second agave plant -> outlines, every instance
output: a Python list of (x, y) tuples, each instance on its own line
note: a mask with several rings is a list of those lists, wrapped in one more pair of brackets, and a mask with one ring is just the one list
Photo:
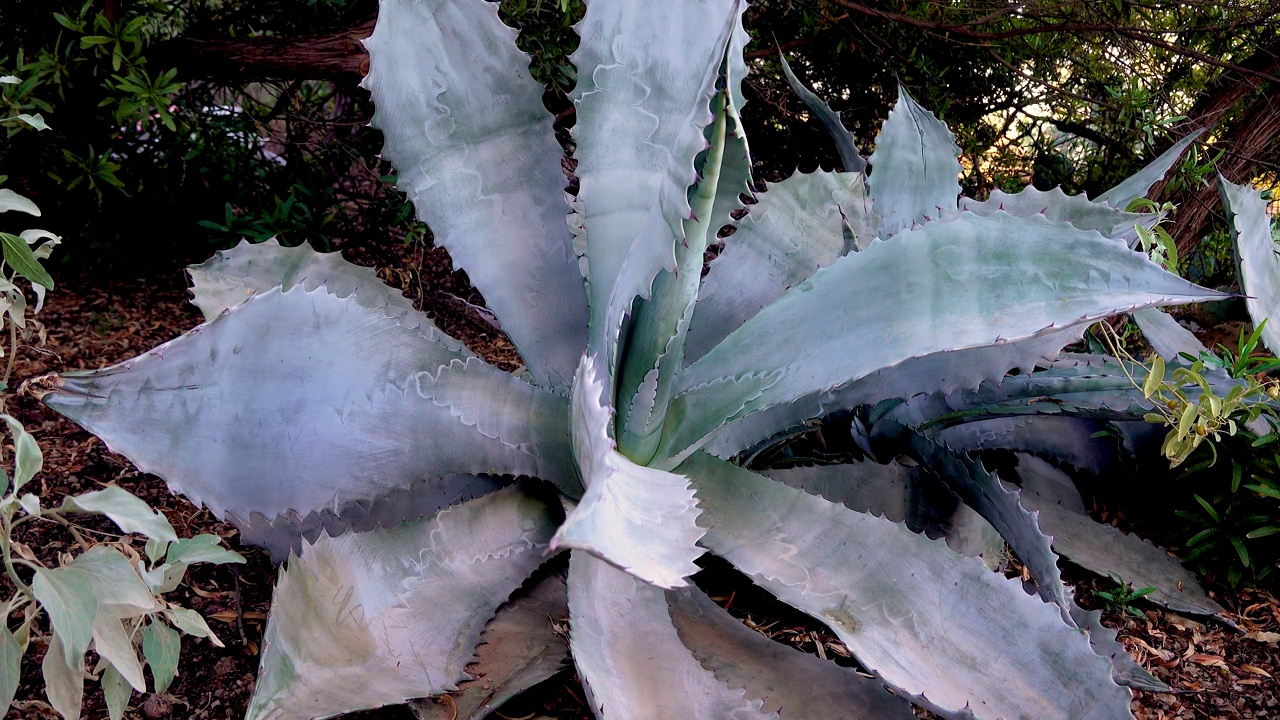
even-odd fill
[[(249, 718), (314, 718), (453, 692), (458, 717), (481, 718), (514, 694), (556, 673), (570, 654), (597, 716), (611, 720), (689, 718), (912, 718), (912, 703), (953, 718), (1129, 718), (1130, 687), (1157, 686), (1069, 596), (1046, 545), (1036, 578), (1041, 596), (897, 520), (853, 508), (857, 476), (836, 480), (840, 492), (825, 497), (797, 477), (770, 477), (731, 460), (834, 411), (975, 387), (1052, 358), (1093, 320), (1141, 308), (1222, 298), (1177, 277), (1129, 247), (1134, 227), (1158, 217), (1121, 211), (1177, 158), (1174, 152), (1098, 200), (1032, 191), (982, 203), (959, 200), (957, 148), (945, 126), (903, 93), (865, 162), (847, 142), (846, 172), (798, 174), (760, 194), (743, 219), (734, 220), (752, 188), (750, 153), (742, 129), (743, 1), (591, 1), (578, 28), (575, 146), (577, 194), (566, 198), (562, 151), (514, 33), (483, 0), (382, 0), (366, 81), (399, 183), (517, 347), (525, 367), (512, 375), (487, 364), (364, 269), (307, 248), (244, 243), (190, 270), (204, 325), (120, 366), (41, 379), (44, 401), (283, 559)], [(734, 619), (690, 583), (704, 553), (722, 557), (779, 599), (829, 626), (872, 678), (771, 642)], [(989, 492), (960, 494), (1020, 549), (1034, 545), (1015, 497), (966, 456), (911, 430), (892, 434), (887, 420), (875, 436), (950, 473), (971, 476)], [(737, 227), (703, 279), (704, 252), (728, 224)], [(547, 618), (568, 618), (568, 648)], [(565, 552), (567, 573), (546, 563)]]

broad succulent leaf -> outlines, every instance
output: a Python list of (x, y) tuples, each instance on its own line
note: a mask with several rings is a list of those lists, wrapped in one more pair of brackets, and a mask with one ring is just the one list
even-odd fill
[(729, 687), (699, 663), (680, 639), (670, 617), (664, 592), (587, 554), (576, 550), (571, 555), (569, 575), (569, 598), (572, 653), (594, 714), (602, 720), (668, 720), (672, 718), (711, 718), (737, 720), (778, 717), (761, 711), (761, 700), (748, 698), (742, 689)]
[(1097, 203), (1105, 203), (1115, 208), (1124, 209), (1136, 198), (1145, 197), (1153, 185), (1163, 178), (1187, 149), (1205, 130), (1201, 129), (1190, 134), (1180, 140), (1137, 173), (1108, 190), (1093, 200)]
[(696, 588), (667, 592), (672, 621), (681, 639), (702, 666), (731, 688), (743, 688), (748, 698), (764, 701), (763, 710), (784, 720), (818, 718), (845, 718), (849, 720), (910, 720), (915, 717), (907, 701), (889, 693), (881, 683), (847, 668), (772, 640), (735, 619)]
[(97, 434), (144, 470), (164, 477), (171, 487), (216, 513), (253, 526), (287, 515), (294, 520), (327, 510), (342, 519), (345, 510), (432, 478), (491, 471), (540, 477), (576, 485), (564, 420), (567, 401), (439, 343), (431, 327), (406, 327), (379, 309), (365, 308), (355, 296), (339, 297), (322, 288), (295, 287), (288, 292), (274, 290), (258, 295), (177, 339), (132, 360), (101, 370), (66, 374), (52, 381), (44, 402)]
[(687, 576), (698, 570), (693, 561), (703, 553), (695, 544), (705, 531), (695, 523), (700, 513), (688, 477), (636, 464), (618, 452), (609, 432), (613, 416), (603, 397), (605, 387), (593, 356), (584, 356), (575, 379), (573, 398), (573, 449), (586, 491), (554, 537), (552, 548), (575, 548), (592, 553), (650, 583), (666, 588), (685, 586)]
[(1063, 347), (1080, 339), (1088, 324), (1080, 324), (1020, 341), (967, 349), (933, 353), (882, 369), (839, 388), (810, 394), (787, 404), (779, 405), (732, 421), (715, 433), (706, 446), (707, 451), (719, 457), (728, 458), (810, 421), (835, 411), (851, 409), (859, 405), (875, 405), (885, 400), (909, 397), (926, 393), (946, 393), (978, 387), (981, 383), (998, 381), (1014, 368), (1028, 374), (1039, 364), (1056, 358)]
[(414, 202), (420, 218), (431, 227), (437, 244), (447, 249), (458, 266), (464, 269), (520, 353), (537, 384), (563, 393), (567, 392), (585, 337), (586, 302), (569, 231), (564, 222), (562, 156), (541, 98), (544, 89), (528, 74), (528, 57), (515, 47), (516, 31), (500, 23), (496, 5), (480, 0), (382, 0), (374, 33), (365, 43), (370, 55), (370, 72), (362, 84), (371, 91), (376, 109), (371, 124), (385, 134), (383, 154), (399, 172), (398, 184)]
[(1017, 193), (1009, 194), (997, 188), (993, 190), (987, 200), (981, 202), (965, 198), (960, 200), (960, 210), (986, 216), (1001, 211), (1020, 217), (1042, 215), (1051, 221), (1068, 223), (1081, 230), (1095, 230), (1106, 237), (1120, 239), (1132, 247), (1137, 238), (1136, 226), (1149, 228), (1163, 218), (1161, 213), (1130, 213), (1103, 203), (1091, 201), (1083, 195), (1066, 195), (1059, 186), (1045, 192), (1030, 185)]
[[(1200, 301), (1225, 296), (1172, 275), (1137, 253), (1094, 232), (1081, 231), (1039, 218), (1020, 218), (999, 212), (989, 217), (965, 215), (955, 220), (928, 223), (892, 242), (878, 242), (823, 269), (754, 316), (684, 372), (671, 411), (682, 416), (678, 431), (664, 438), (663, 457), (682, 457), (726, 422), (771, 406), (848, 383), (881, 369), (931, 353), (1013, 342), (1139, 307)], [(776, 347), (797, 348), (794, 353), (777, 354)], [(848, 357), (848, 362), (830, 363), (830, 357)], [(1024, 274), (1027, 267), (1039, 269), (1032, 277)]]
[(960, 190), (959, 179), (961, 168), (958, 158), (960, 153), (951, 130), (931, 112), (918, 105), (900, 84), (898, 101), (887, 117), (875, 142), (875, 150), (868, 160), (871, 170), (868, 184), (874, 210), (881, 218), (879, 237), (886, 238), (911, 228), (915, 223), (938, 218), (947, 212), (956, 210)]
[(517, 694), (551, 677), (563, 669), (569, 658), (567, 640), (557, 632), (552, 622), (568, 617), (567, 590), (563, 576), (553, 575), (540, 580), (525, 594), (519, 594), (501, 608), (485, 628), (474, 659), (467, 667), (467, 672), (473, 678), (459, 683), (459, 690), (449, 696), (451, 701), (425, 700), (409, 703), (418, 720), (483, 720)]
[(260, 675), (247, 716), (249, 720), (323, 717), (458, 689), (486, 623), (528, 575), (540, 565), (556, 523), (548, 505), (517, 486), (444, 511), (432, 518), (387, 529), (322, 538), (292, 559), (280, 575), (264, 640)]
[(701, 286), (687, 338), (684, 358), (689, 362), (697, 360), (737, 327), (822, 267), (833, 264), (843, 253), (842, 219), (846, 216), (868, 243), (875, 230), (862, 175), (819, 171), (807, 174), (798, 172), (759, 195), (759, 202), (751, 206), (733, 234), (725, 239), (725, 248), (710, 266)]
[[(886, 519), (855, 512), (700, 453), (680, 466), (694, 477), (711, 528), (702, 541), (780, 599), (826, 623), (865, 667), (894, 689), (947, 716), (1069, 718), (1129, 718), (1129, 693), (1111, 680), (1109, 663), (1092, 652), (1085, 633), (1064, 623), (1056, 608), (1026, 594), (1019, 583), (991, 572), (979, 562), (956, 555), (940, 541), (932, 541)], [(999, 657), (1018, 673), (993, 675), (985, 664), (973, 658)]]
[(969, 507), (960, 502), (949, 488), (921, 466), (910, 467), (895, 461), (883, 465), (869, 460), (849, 463), (766, 470), (762, 473), (772, 479), (856, 511), (882, 517), (897, 523), (904, 523), (908, 529), (935, 539), (943, 538), (954, 552), (969, 557), (983, 556), (989, 567), (999, 560), (1005, 542), (990, 524)]
[(1169, 361), (1177, 360), (1182, 352), (1194, 357), (1199, 357), (1201, 353), (1209, 352), (1208, 348), (1196, 338), (1194, 334), (1179, 323), (1167, 313), (1157, 308), (1145, 308), (1133, 312), (1131, 316), (1145, 337), (1157, 354)]
[(1234, 184), (1219, 175), (1218, 182), (1232, 237), (1235, 242), (1241, 288), (1245, 295), (1245, 303), (1255, 327), (1270, 318), (1262, 332), (1262, 339), (1267, 348), (1274, 353), (1280, 353), (1280, 297), (1280, 263), (1271, 231), (1271, 222), (1267, 213), (1267, 203), (1256, 189), (1247, 184)]
[[(702, 130), (713, 122), (709, 104), (743, 5), (736, 0), (716, 0), (704, 3), (680, 3), (664, 9), (664, 21), (655, 23), (651, 8), (641, 3), (591, 3), (577, 27), (582, 42), (570, 58), (578, 69), (577, 84), (571, 96), (578, 111), (574, 131), (580, 188), (577, 198), (583, 205), (593, 352), (604, 348), (618, 328), (602, 326), (610, 303), (630, 305), (631, 297), (612, 298), (626, 258), (638, 242), (649, 243), (660, 256), (671, 257), (685, 233), (684, 223), (692, 214), (686, 191), (696, 183), (695, 158), (707, 145)], [(628, 270), (645, 274), (650, 283), (660, 269), (651, 265)]]
[[(1137, 588), (1157, 588), (1146, 599), (1177, 612), (1222, 617), (1226, 611), (1205, 593), (1196, 578), (1165, 550), (1148, 541), (1105, 524), (1098, 523), (1082, 512), (1083, 504), (1078, 495), (1071, 497), (1068, 490), (1070, 479), (1062, 471), (1044, 463), (1030, 463), (1020, 458), (1018, 474), (1025, 487), (1020, 499), (1024, 507), (1038, 512), (1040, 527), (1051, 536), (1054, 549), (1078, 565), (1101, 575), (1116, 574)], [(1024, 490), (1028, 487), (1041, 487), (1047, 484), (1068, 498), (1065, 503)]]
[(728, 124), (716, 195), (708, 228), (713, 243), (716, 234), (721, 228), (732, 222), (732, 213), (745, 207), (740, 196), (747, 195), (754, 198), (752, 164), (749, 146), (740, 115), (746, 102), (740, 86), (748, 73), (743, 54), (746, 46), (752, 39), (743, 26), (743, 15), (738, 13), (725, 56), (726, 63), (722, 76), (729, 97), (726, 109)]
[(823, 126), (833, 141), (845, 172), (850, 173), (864, 173), (868, 164), (858, 151), (853, 134), (845, 128), (838, 112), (831, 109), (829, 105), (806, 87), (794, 74), (784, 55), (780, 54), (779, 58), (784, 76), (791, 88)]
[(994, 450), (1022, 451), (1051, 459), (1062, 464), (1097, 475), (1116, 464), (1114, 442), (1097, 435), (1105, 429), (1105, 422), (1090, 419), (1056, 415), (1033, 415), (994, 418), (956, 424), (930, 434), (933, 439), (950, 448), (969, 451)]
[(927, 467), (968, 505), (994, 526), (1031, 573), (1042, 599), (1056, 607), (1065, 623), (1086, 630), (1094, 652), (1111, 663), (1113, 679), (1119, 684), (1164, 692), (1168, 687), (1136, 663), (1126, 649), (1115, 641), (1115, 636), (1100, 625), (1098, 613), (1088, 613), (1075, 604), (1073, 590), (1063, 582), (1049, 536), (1038, 526), (1036, 516), (1019, 503), (1019, 491), (1005, 486), (977, 460), (902, 428), (899, 438), (909, 453)]

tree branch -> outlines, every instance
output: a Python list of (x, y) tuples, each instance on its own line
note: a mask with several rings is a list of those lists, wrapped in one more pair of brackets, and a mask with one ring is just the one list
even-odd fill
[(181, 37), (159, 43), (152, 48), (151, 55), (159, 64), (178, 68), (181, 77), (237, 81), (276, 79), (311, 79), (353, 84), (360, 81), (368, 67), (368, 57), (361, 42), (372, 33), (374, 19), (370, 19), (352, 29), (332, 34), (291, 37), (261, 37), (242, 39), (205, 39)]

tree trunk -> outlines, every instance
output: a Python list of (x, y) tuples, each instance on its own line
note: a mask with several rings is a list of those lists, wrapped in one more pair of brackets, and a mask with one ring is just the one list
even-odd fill
[[(1280, 138), (1280, 110), (1275, 107), (1271, 90), (1279, 84), (1229, 69), (1208, 85), (1188, 112), (1183, 127), (1208, 129), (1213, 138), (1209, 152), (1224, 151), (1216, 170), (1232, 182), (1244, 182), (1252, 179), (1258, 168), (1258, 161)], [(1184, 189), (1169, 199), (1179, 206), (1170, 232), (1176, 242), (1180, 255), (1184, 255), (1197, 245), (1210, 228), (1216, 208), (1220, 206), (1216, 184), (1208, 187)], [(1257, 50), (1239, 65), (1262, 74), (1280, 77), (1280, 38)], [(1220, 126), (1238, 104), (1253, 95), (1252, 103), (1237, 115), (1224, 132)], [(1161, 180), (1152, 189), (1151, 197), (1160, 198), (1168, 182)]]
[(295, 80), (299, 79), (328, 80), (345, 84), (356, 84), (368, 71), (368, 56), (361, 42), (372, 33), (375, 19), (371, 18), (355, 28), (333, 34), (290, 37), (266, 37), (242, 39), (204, 39), (181, 37), (160, 43), (152, 48), (151, 55), (159, 64), (178, 68), (181, 78), (198, 78), (241, 82), (271, 79)]

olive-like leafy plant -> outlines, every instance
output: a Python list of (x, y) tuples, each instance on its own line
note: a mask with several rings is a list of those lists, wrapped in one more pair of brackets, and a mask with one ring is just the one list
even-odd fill
[[(34, 384), (44, 401), (288, 561), (278, 581), (250, 718), (313, 718), (451, 692), (459, 717), (481, 717), (515, 692), (556, 672), (566, 656), (546, 617), (568, 615), (572, 657), (599, 718), (911, 717), (910, 702), (950, 717), (1129, 718), (1129, 686), (1154, 682), (1073, 605), (1054, 568), (1036, 567), (1042, 597), (895, 520), (860, 511), (729, 460), (836, 410), (976, 386), (1051, 358), (1095, 320), (1130, 310), (1223, 297), (1172, 275), (1129, 244), (1159, 216), (1120, 211), (1165, 171), (1187, 143), (1097, 200), (1030, 190), (981, 202), (959, 200), (957, 148), (946, 126), (902, 93), (865, 162), (847, 142), (846, 173), (797, 174), (765, 192), (735, 221), (751, 188), (750, 155), (742, 130), (743, 0), (650, 3), (592, 0), (578, 28), (574, 178), (569, 178), (541, 94), (494, 5), (478, 0), (382, 0), (366, 81), (400, 186), (478, 290), (525, 362), (522, 373), (504, 373), (473, 355), (365, 269), (303, 247), (244, 244), (190, 270), (205, 324), (151, 352), (107, 369), (50, 376)], [(704, 552), (726, 559), (768, 592), (830, 627), (873, 679), (772, 643), (735, 621), (689, 583)], [(908, 432), (906, 451), (986, 483), (987, 496), (966, 498), (984, 517), (1000, 519), (1001, 487), (966, 456)], [(703, 279), (704, 255), (726, 224), (737, 227)], [(568, 550), (567, 578), (538, 570), (552, 553)], [(1015, 521), (993, 525), (1008, 537), (1023, 532)]]

